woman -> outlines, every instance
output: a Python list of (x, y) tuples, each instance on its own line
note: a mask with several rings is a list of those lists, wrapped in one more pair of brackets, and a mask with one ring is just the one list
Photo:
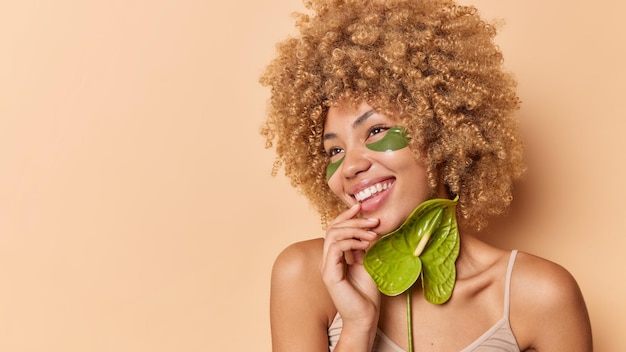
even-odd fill
[[(297, 25), (301, 34), (279, 44), (277, 55), (260, 80), (272, 90), (264, 134), (268, 147), (275, 146), (278, 157), (276, 168), (283, 167), (293, 186), (309, 198), (321, 215), (326, 237), (295, 243), (280, 253), (273, 268), (271, 292), (271, 319), (273, 351), (287, 351), (592, 351), (592, 339), (588, 315), (582, 295), (573, 277), (561, 266), (530, 254), (496, 248), (481, 241), (478, 236), (490, 217), (503, 213), (512, 201), (512, 183), (523, 174), (522, 149), (513, 115), (519, 104), (513, 78), (502, 69), (502, 55), (493, 41), (496, 29), (481, 20), (475, 9), (444, 0), (421, 1), (413, 0), (377, 1), (337, 0), (313, 0), (305, 2), (313, 15), (300, 15)], [(455, 199), (460, 241), (453, 292), (443, 305), (427, 302), (419, 282), (405, 295), (389, 296), (382, 294), (363, 264), (364, 254), (383, 236), (397, 229), (420, 204), (432, 198)]]

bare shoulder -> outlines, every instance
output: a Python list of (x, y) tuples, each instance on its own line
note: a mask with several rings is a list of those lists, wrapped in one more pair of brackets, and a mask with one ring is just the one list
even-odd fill
[(321, 277), (320, 264), (323, 248), (323, 239), (317, 239), (294, 243), (285, 248), (276, 258), (272, 271), (270, 299), (270, 315), (273, 351), (319, 351), (328, 349), (327, 330), (329, 323), (336, 312)]
[[(324, 244), (324, 240), (320, 238), (308, 240), (294, 243), (288, 246), (280, 252), (274, 264), (274, 269), (283, 269), (282, 266), (286, 264), (289, 268), (294, 264), (304, 265), (308, 268), (309, 264), (320, 261), (322, 257), (322, 252)], [(300, 269), (304, 269), (306, 268), (298, 267)]]
[(566, 350), (571, 351), (592, 351), (591, 331), (588, 314), (582, 293), (575, 279), (570, 272), (560, 265), (545, 259), (526, 253), (520, 252), (516, 260), (511, 283), (511, 325), (517, 337), (521, 348), (536, 351)]
[(296, 279), (300, 278), (302, 274), (309, 273), (315, 270), (319, 271), (319, 264), (322, 258), (323, 244), (323, 239), (319, 238), (294, 243), (283, 249), (276, 259), (273, 269), (273, 274), (279, 279)]
[(516, 285), (520, 288), (527, 288), (518, 293), (529, 299), (538, 298), (540, 302), (545, 302), (555, 298), (563, 299), (569, 296), (578, 294), (579, 289), (575, 279), (565, 268), (560, 265), (546, 259), (530, 254), (524, 252), (520, 252), (516, 259), (515, 268), (515, 277)]

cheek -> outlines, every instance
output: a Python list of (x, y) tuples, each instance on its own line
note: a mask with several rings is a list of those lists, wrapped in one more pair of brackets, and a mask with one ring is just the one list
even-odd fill
[(425, 167), (415, 159), (412, 152), (409, 148), (405, 148), (397, 151), (380, 153), (378, 160), (401, 179), (404, 187), (410, 187), (412, 190), (417, 189), (420, 194), (424, 192), (429, 192), (427, 189), (429, 188), (428, 179)]
[(393, 151), (379, 152), (375, 153), (375, 157), (380, 163), (397, 172), (413, 172), (417, 169), (420, 169), (421, 167), (414, 158), (412, 153), (409, 148), (405, 148)]
[(341, 189), (340, 182), (336, 179), (338, 178), (329, 178), (331, 179), (327, 180), (327, 184), (330, 189), (335, 195), (339, 196), (340, 190)]

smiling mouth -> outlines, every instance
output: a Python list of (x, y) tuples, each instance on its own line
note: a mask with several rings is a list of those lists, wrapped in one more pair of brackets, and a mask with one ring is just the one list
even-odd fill
[(353, 195), (358, 202), (362, 202), (366, 200), (379, 193), (388, 189), (392, 186), (393, 182), (391, 181), (386, 181), (370, 186)]

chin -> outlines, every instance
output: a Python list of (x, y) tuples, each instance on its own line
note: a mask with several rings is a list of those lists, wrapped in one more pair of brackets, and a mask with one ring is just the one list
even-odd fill
[(372, 230), (378, 234), (382, 236), (390, 233), (394, 231), (398, 228), (400, 227), (403, 222), (398, 222), (397, 224), (386, 221), (381, 220), (381, 224)]

